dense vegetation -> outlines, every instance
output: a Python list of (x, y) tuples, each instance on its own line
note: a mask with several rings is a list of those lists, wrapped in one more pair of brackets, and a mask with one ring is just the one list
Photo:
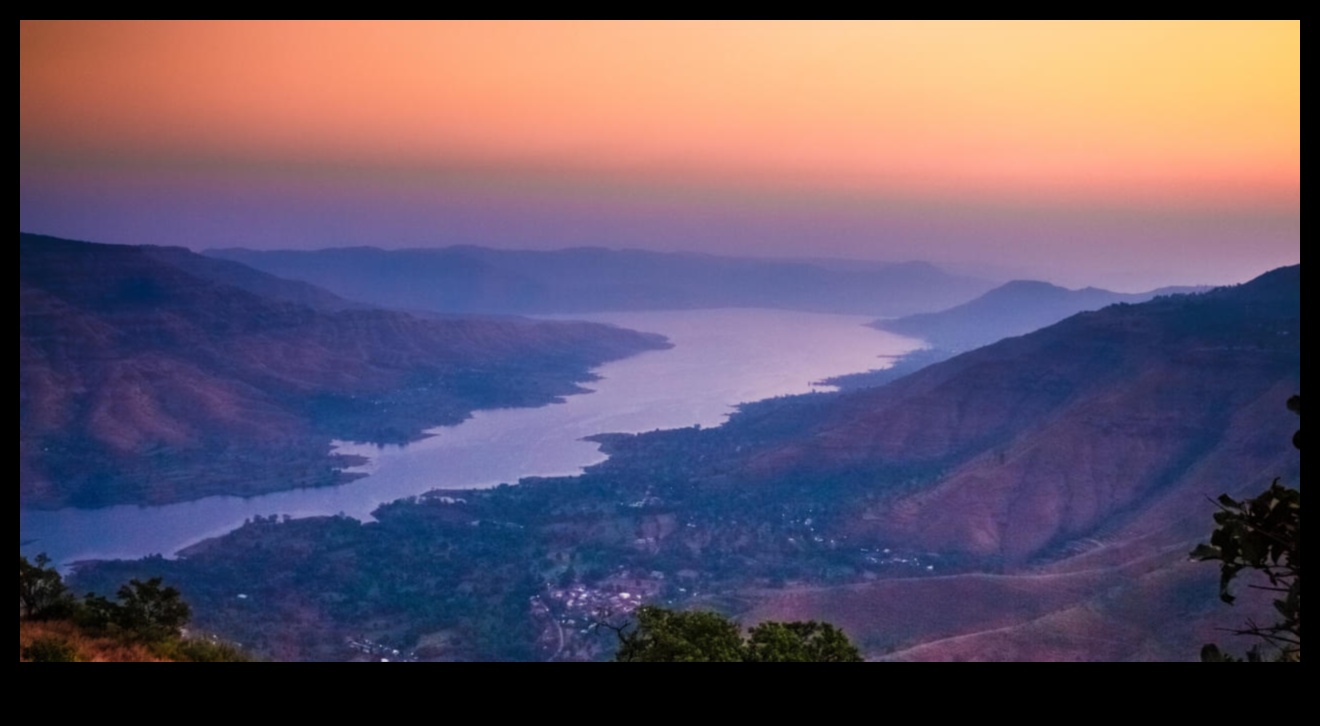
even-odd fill
[(20, 555), (20, 661), (46, 662), (57, 661), (112, 660), (230, 661), (248, 659), (238, 648), (210, 639), (185, 637), (184, 630), (192, 610), (176, 588), (163, 585), (159, 577), (142, 581), (134, 579), (119, 588), (113, 601), (101, 595), (89, 593), (81, 599), (74, 597), (44, 554), (31, 561)]
[(746, 638), (742, 635), (738, 624), (718, 613), (707, 611), (680, 612), (653, 606), (644, 606), (635, 613), (635, 622), (612, 628), (620, 641), (614, 660), (621, 662), (861, 662), (862, 658), (857, 648), (833, 625), (814, 621), (764, 622), (749, 629)]

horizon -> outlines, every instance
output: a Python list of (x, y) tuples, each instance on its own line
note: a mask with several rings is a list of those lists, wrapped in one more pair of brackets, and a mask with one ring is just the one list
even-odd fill
[(1231, 23), (420, 23), (20, 22), (20, 231), (106, 243), (263, 249), (478, 247), (536, 250), (597, 247), (740, 257), (928, 262), (951, 272), (1129, 292), (1165, 286), (1239, 284), (1273, 268), (1300, 263), (1300, 22)]
[[(776, 262), (826, 266), (853, 263), (888, 267), (923, 266), (933, 268), (947, 274), (991, 282), (993, 286), (988, 292), (1019, 283), (1043, 284), (1075, 292), (1091, 289), (1128, 294), (1152, 292), (1167, 288), (1203, 288), (1207, 290), (1244, 284), (1277, 270), (1300, 266), (1300, 261), (1273, 267), (1239, 280), (1215, 284), (1179, 283), (1140, 289), (1113, 289), (1090, 285), (1070, 286), (1039, 278), (1013, 276), (1003, 269), (989, 271), (970, 265), (932, 263), (926, 260), (872, 260), (837, 257), (770, 257), (684, 250), (658, 250), (635, 247), (609, 247), (601, 245), (586, 245), (548, 249), (505, 247), (501, 248), (467, 244), (424, 247), (420, 246), (387, 248), (370, 245), (348, 245), (333, 247), (300, 249), (296, 248), (278, 248), (258, 249), (240, 246), (193, 249), (177, 244), (147, 244), (141, 246), (182, 249), (206, 256), (218, 255), (217, 259), (235, 261), (220, 253), (235, 251), (291, 253), (366, 250), (380, 252), (441, 252), (467, 249), (511, 253), (552, 253), (583, 251), (618, 253), (636, 252), (772, 263)], [(90, 244), (140, 246), (135, 244), (69, 238), (21, 230), (19, 234)]]

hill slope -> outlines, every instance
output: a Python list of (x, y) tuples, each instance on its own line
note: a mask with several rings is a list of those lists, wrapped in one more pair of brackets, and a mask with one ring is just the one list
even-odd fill
[(1287, 396), (1300, 390), (1300, 269), (1279, 269), (1241, 286), (1083, 314), (1036, 333), (998, 343), (932, 367), (882, 389), (856, 394), (815, 424), (810, 438), (758, 455), (751, 465), (760, 472), (816, 476), (906, 464), (934, 464), (940, 472), (917, 491), (895, 491), (834, 520), (834, 537), (934, 554), (973, 572), (848, 587), (760, 593), (752, 618), (819, 617), (841, 623), (877, 653), (903, 659), (1193, 659), (1199, 644), (1224, 637), (1216, 628), (1237, 626), (1250, 614), (1272, 618), (1262, 601), (1227, 610), (1214, 599), (1215, 569), (1188, 561), (1187, 551), (1208, 538), (1214, 506), (1209, 499), (1225, 491), (1237, 497), (1257, 494), (1276, 476), (1295, 483), (1300, 475), (1299, 457), (1287, 444), (1297, 421), (1283, 410)]
[(1300, 268), (1279, 269), (1241, 286), (1086, 313), (1027, 336), (1005, 340), (920, 371), (889, 386), (850, 396), (819, 424), (809, 440), (760, 455), (756, 468), (865, 466), (867, 462), (939, 462), (948, 470), (936, 487), (871, 513), (867, 527), (925, 546), (1024, 561), (1046, 552), (1051, 545), (1089, 533), (1119, 514), (1154, 503), (1150, 499), (1207, 477), (1206, 460), (1238, 446), (1253, 456), (1246, 467), (1270, 463), (1257, 457), (1266, 450), (1285, 456), (1289, 416), (1278, 414), (1289, 393), (1300, 389)]
[(588, 369), (602, 362), (666, 344), (657, 337), (595, 324), (476, 319), (424, 320), (392, 311), (355, 308), (323, 291), (180, 250), (95, 244), (20, 234), (20, 499), (23, 504), (44, 506), (176, 501), (220, 493), (243, 494), (337, 482), (340, 477), (327, 453), (331, 438), (397, 443), (416, 437), (426, 427), (462, 420), (474, 408), (542, 404), (577, 390), (573, 382), (589, 379)]
[(1135, 303), (1144, 302), (1160, 295), (1202, 292), (1207, 288), (1164, 288), (1143, 293), (1126, 294), (1095, 288), (1071, 290), (1040, 281), (1017, 280), (998, 287), (973, 300), (943, 311), (917, 314), (873, 323), (873, 327), (925, 340), (935, 347), (955, 353), (979, 347), (1004, 338), (1025, 334), (1052, 324), (1080, 312), (1096, 310), (1117, 303)]

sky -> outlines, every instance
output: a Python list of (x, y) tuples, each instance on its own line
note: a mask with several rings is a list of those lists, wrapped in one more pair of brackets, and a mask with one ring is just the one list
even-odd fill
[(1300, 22), (346, 22), (20, 22), (20, 230), (102, 242), (272, 249), (368, 245), (391, 248), (470, 244), (535, 250), (587, 245), (751, 256), (923, 260), (988, 277), (1035, 277), (1066, 285), (1138, 290), (1166, 284), (1228, 284), (1300, 259)]

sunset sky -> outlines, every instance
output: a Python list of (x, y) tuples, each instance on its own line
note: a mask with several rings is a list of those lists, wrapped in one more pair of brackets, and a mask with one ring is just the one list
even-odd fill
[(1104, 23), (996, 22), (758, 23), (228, 23), (20, 22), (20, 230), (107, 242), (293, 248), (363, 245), (406, 247), (470, 244), (538, 249), (591, 245), (765, 256), (923, 259), (988, 276), (1038, 278), (1132, 290), (1161, 284), (1235, 282), (1300, 258), (1300, 22)]

